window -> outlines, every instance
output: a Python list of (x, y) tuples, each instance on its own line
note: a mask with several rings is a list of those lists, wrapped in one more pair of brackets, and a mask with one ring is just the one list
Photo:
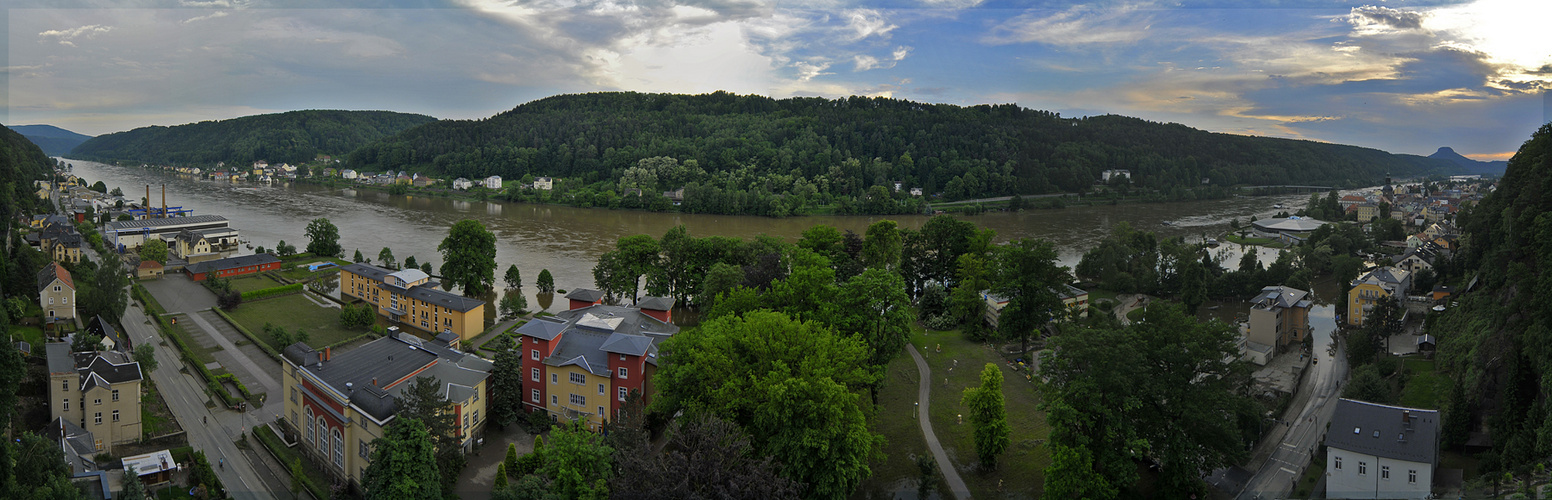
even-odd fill
[(314, 418), (312, 410), (309, 407), (305, 412), (304, 440), (311, 445), (314, 441)]
[(572, 372), (568, 374), (569, 381), (576, 384), (586, 384), (586, 376), (580, 373)]
[(476, 391), (473, 396), (473, 402), (478, 402), (480, 397), (478, 391)]
[(111, 421), (116, 422), (120, 421), (120, 410), (113, 410), (111, 416)]
[(463, 416), (463, 429), (466, 430), (469, 428), (470, 422), (470, 416), (466, 414), (466, 415)]
[(102, 422), (102, 412), (95, 412), (94, 417), (94, 424), (99, 426)]
[(551, 404), (558, 404), (558, 398), (557, 396), (552, 394), (551, 397)]
[(598, 406), (597, 409), (597, 415), (600, 417), (604, 417), (605, 410), (603, 406)]
[(537, 404), (540, 400), (540, 393), (538, 389), (531, 389), (531, 401)]
[(1389, 466), (1381, 466), (1381, 479), (1385, 480), (1389, 480), (1390, 474)]
[(585, 407), (586, 405), (586, 400), (585, 396), (574, 394), (570, 394), (569, 397), (570, 404), (574, 406)]
[(364, 459), (369, 458), (369, 454), (370, 452), (368, 444), (365, 440), (358, 440), (358, 456)]
[(1362, 476), (1366, 474), (1366, 462), (1359, 461), (1358, 466), (1358, 475)]
[(541, 377), (540, 372), (538, 368), (531, 368), (531, 380), (535, 382), (539, 382)]
[(618, 377), (622, 379), (628, 378), (628, 368), (624, 367), (620, 367), (618, 370)]
[(605, 385), (601, 383), (597, 385), (599, 395), (605, 395), (606, 393)]
[(551, 380), (552, 384), (558, 383), (558, 374), (552, 373), (551, 374)]
[(531, 349), (531, 359), (534, 360), (539, 360), (539, 350), (535, 349)]
[(67, 411), (69, 410), (69, 399), (64, 399), (63, 402), (62, 410)]
[(61, 383), (61, 390), (64, 391), (68, 391), (68, 389), (69, 385), (68, 380), (62, 380)]
[(101, 398), (94, 398), (94, 405), (101, 405), (102, 401)]
[(473, 413), (473, 422), (477, 425), (480, 421), (479, 415), (479, 411), (475, 410)]
[(291, 387), (291, 401), (294, 403), (298, 403), (299, 395), (298, 389), (295, 387)]
[(1415, 484), (1417, 481), (1417, 470), (1413, 469), (1408, 471), (1408, 479), (1409, 483)]
[(120, 390), (116, 389), (112, 390), (111, 400), (115, 402), (119, 401), (120, 397)]
[(102, 440), (99, 438), (95, 440), (95, 447), (97, 451), (99, 451), (103, 450), (103, 445)]
[(344, 464), (344, 454), (342, 432), (337, 428), (333, 430), (333, 459), (335, 466), (343, 470)]
[(1342, 457), (1336, 456), (1334, 459), (1334, 470), (1342, 470)]
[(329, 456), (329, 443), (327, 423), (321, 416), (317, 420), (317, 425), (316, 429), (317, 441), (316, 445), (325, 458)]
[(625, 401), (628, 393), (628, 389), (624, 387), (620, 387), (617, 391), (618, 395), (618, 401)]
[(295, 426), (297, 425), (297, 412), (293, 409), (290, 416), (292, 425)]
[(49, 305), (53, 305), (55, 301), (55, 299), (54, 297), (50, 297), (49, 300)]

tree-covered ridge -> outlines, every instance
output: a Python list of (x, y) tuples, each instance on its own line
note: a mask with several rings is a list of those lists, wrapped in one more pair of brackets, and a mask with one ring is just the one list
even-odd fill
[(35, 190), (32, 181), (47, 179), (54, 163), (40, 148), (18, 133), (6, 127), (0, 128), (0, 159), (0, 216), (8, 220), (19, 210), (32, 213), (36, 203)]
[(532, 102), (484, 120), (444, 120), (418, 127), (352, 152), (349, 164), (360, 171), (407, 170), (473, 178), (494, 174), (514, 179), (529, 175), (583, 179), (584, 183), (619, 179), (640, 160), (662, 156), (693, 163), (706, 173), (679, 179), (657, 179), (652, 189), (670, 190), (693, 182), (752, 192), (804, 194), (805, 189), (849, 198), (864, 196), (869, 187), (897, 181), (951, 198), (1081, 191), (1091, 186), (1106, 169), (1130, 169), (1135, 185), (1169, 191), (1201, 186), (1204, 178), (1212, 185), (1324, 184), (1351, 185), (1371, 183), (1388, 173), (1399, 176), (1452, 168), (1447, 162), (1356, 147), (1304, 141), (1224, 134), (1118, 116), (1073, 119), (1012, 104), (965, 106), (868, 97), (776, 99), (719, 92), (701, 95), (606, 93), (557, 96)]
[(153, 126), (94, 137), (76, 147), (71, 155), (86, 159), (128, 161), (165, 164), (213, 164), (219, 162), (243, 165), (260, 160), (276, 163), (299, 163), (312, 160), (318, 155), (344, 155), (364, 145), (415, 126), (434, 121), (432, 116), (380, 111), (303, 110), (173, 126)]
[(1465, 268), (1478, 270), (1474, 277), (1467, 277), (1478, 284), (1429, 325), (1438, 337), (1441, 368), (1449, 370), (1456, 382), (1444, 416), (1443, 445), (1460, 448), (1472, 432), (1486, 427), (1494, 449), (1483, 457), (1480, 469), (1485, 473), (1504, 471), (1520, 474), (1552, 453), (1552, 399), (1552, 307), (1552, 124), (1538, 130), (1515, 154), (1496, 190), (1459, 218), (1467, 240), (1464, 250)]

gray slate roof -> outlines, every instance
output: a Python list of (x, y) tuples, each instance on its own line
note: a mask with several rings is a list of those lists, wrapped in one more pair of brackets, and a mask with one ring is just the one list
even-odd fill
[(575, 300), (589, 302), (596, 302), (604, 297), (605, 294), (601, 291), (589, 289), (576, 289), (566, 295), (565, 298)]
[(469, 399), (478, 384), (488, 377), (493, 364), (488, 360), (451, 349), (444, 343), (422, 340), (406, 332), (396, 334), (407, 338), (402, 339), (392, 335), (378, 339), (346, 352), (334, 354), (331, 360), (322, 362), (320, 370), (321, 353), (302, 343), (296, 343), (284, 349), (283, 355), (339, 392), (345, 393), (351, 403), (383, 423), (393, 416), (397, 409), (396, 399), (413, 382), (413, 378), (391, 387), (383, 388), (400, 379), (420, 371), (415, 377), (435, 377), (442, 385), (443, 395), (455, 403)]
[(1296, 307), (1305, 308), (1310, 307), (1311, 303), (1307, 299), (1309, 292), (1290, 287), (1273, 285), (1264, 287), (1261, 292), (1252, 300), (1253, 308), (1283, 308), (1283, 309)]
[(118, 351), (128, 350), (128, 346), (125, 342), (125, 338), (113, 326), (98, 315), (91, 320), (87, 325), (86, 330), (89, 333), (100, 337), (112, 339)]
[(72, 474), (90, 471), (95, 463), (93, 458), (97, 453), (95, 447), (95, 440), (92, 433), (61, 417), (53, 420), (45, 431), (44, 436), (56, 442), (60, 442), (66, 463), (70, 466)]
[(218, 270), (275, 263), (280, 261), (272, 254), (257, 254), (233, 257), (190, 264), (185, 269), (191, 273), (204, 273)]
[[(1328, 432), (1325, 443), (1330, 447), (1387, 458), (1431, 464), (1437, 464), (1440, 416), (1438, 411), (1382, 405), (1342, 398), (1338, 402)], [(1403, 412), (1411, 416), (1410, 430), (1403, 422)]]
[(54, 263), (46, 264), (39, 273), (38, 278), (38, 290), (41, 292), (57, 278), (61, 280), (73, 290), (75, 289), (72, 278), (68, 271), (56, 262)]
[(637, 302), (636, 306), (641, 309), (648, 310), (667, 311), (671, 310), (675, 303), (674, 298), (648, 296)]
[(154, 218), (130, 221), (113, 221), (108, 224), (108, 230), (113, 231), (120, 231), (147, 228), (154, 228), (190, 224), (219, 223), (228, 222), (224, 216), (216, 215), (194, 215), (185, 217)]
[(560, 338), (551, 356), (543, 360), (546, 365), (557, 366), (578, 365), (597, 375), (609, 376), (608, 357), (610, 353), (648, 356), (649, 361), (655, 364), (656, 344), (678, 332), (679, 328), (646, 315), (635, 307), (613, 306), (599, 304), (561, 312), (553, 317), (536, 318), (518, 329), (517, 333), (549, 341)]

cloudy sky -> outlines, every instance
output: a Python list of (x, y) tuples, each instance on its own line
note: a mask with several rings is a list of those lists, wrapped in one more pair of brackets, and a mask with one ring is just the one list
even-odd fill
[(873, 95), (952, 104), (1010, 103), (1075, 116), (1115, 113), (1218, 131), (1356, 144), (1396, 152), (1429, 154), (1442, 145), (1481, 159), (1506, 158), (1544, 119), (1543, 88), (1552, 88), (1552, 38), (1543, 31), (1552, 3), (1544, 0), (1407, 1), (1259, 0), (1106, 1), (1079, 3), (1042, 0), (12, 0), (4, 15), (3, 124), (52, 124), (90, 135), (296, 109), (384, 109), (451, 118), (480, 118), (553, 94), (617, 90), (694, 93), (722, 90), (779, 97)]

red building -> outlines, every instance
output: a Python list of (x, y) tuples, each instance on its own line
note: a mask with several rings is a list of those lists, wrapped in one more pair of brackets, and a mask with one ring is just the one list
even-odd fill
[(183, 270), (195, 281), (201, 281), (211, 277), (231, 277), (280, 269), (280, 260), (271, 254), (258, 254), (201, 262), (188, 265)]
[(572, 419), (586, 417), (595, 424), (616, 419), (629, 394), (640, 393), (646, 403), (653, 392), (650, 379), (656, 368), (658, 343), (678, 332), (679, 328), (668, 321), (673, 299), (649, 297), (630, 307), (605, 305), (593, 302), (603, 295), (593, 290), (578, 290), (569, 295), (572, 308), (550, 317), (537, 317), (515, 330), (521, 335), (520, 349), (524, 358), (523, 401), (530, 411), (546, 411), (557, 417)]

